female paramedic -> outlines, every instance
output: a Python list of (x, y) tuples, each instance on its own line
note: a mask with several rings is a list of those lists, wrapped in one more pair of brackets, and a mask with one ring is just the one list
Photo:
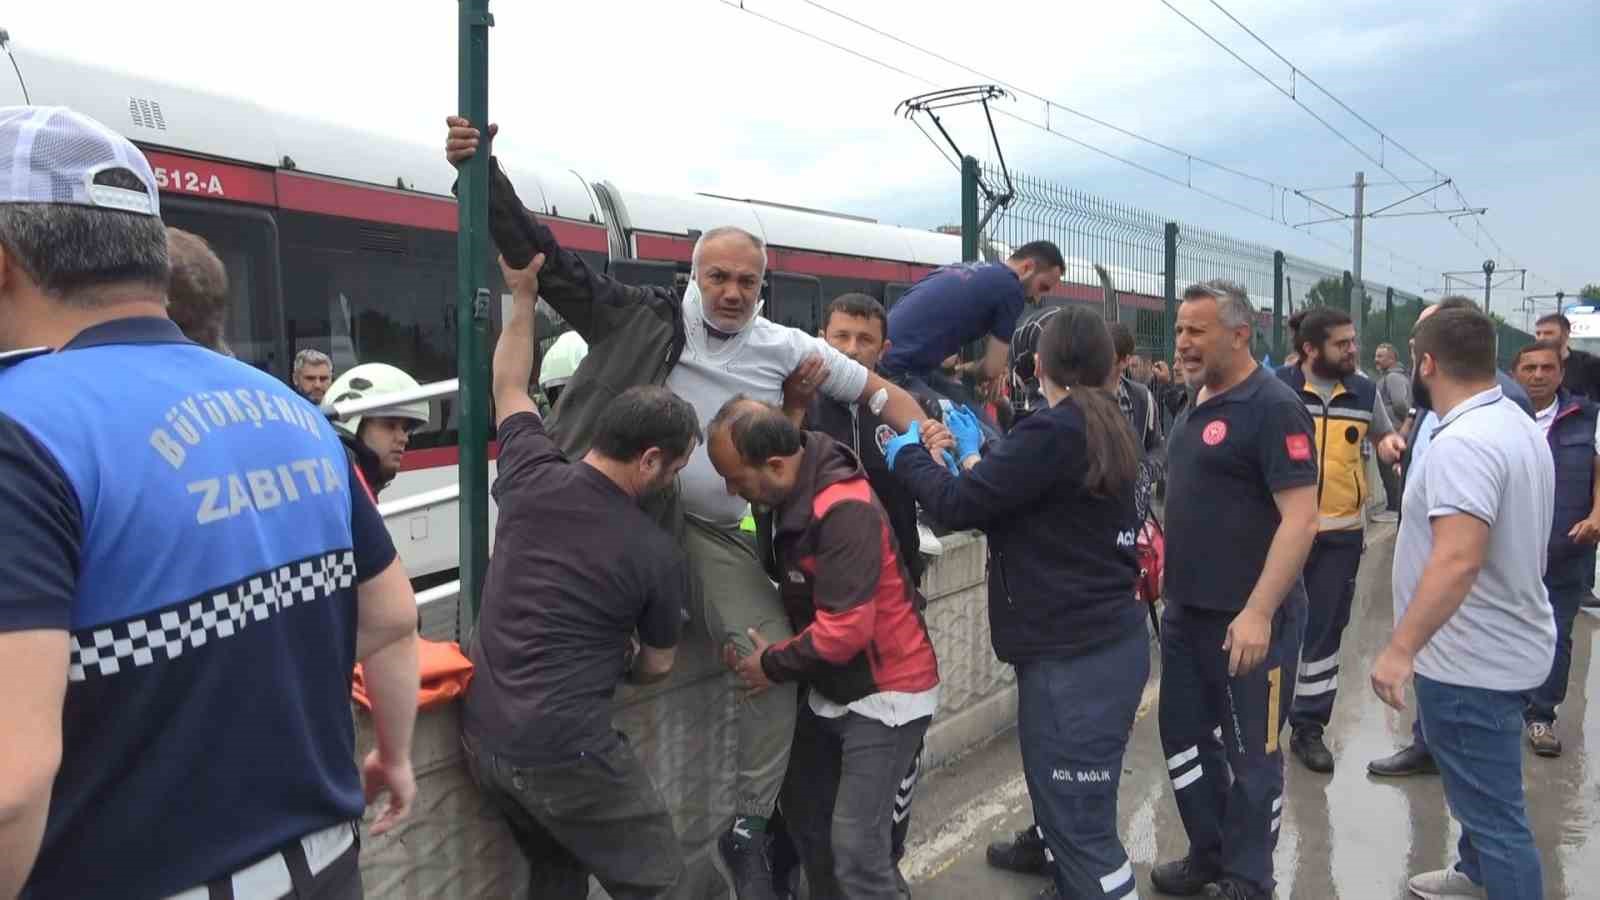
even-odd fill
[[(1047, 406), (977, 453), (981, 438), (968, 412), (958, 411), (948, 427), (925, 423), (890, 441), (885, 453), (891, 469), (939, 524), (952, 529), (979, 529), (987, 535), (990, 555), (988, 594), (993, 647), (999, 659), (1016, 667), (1019, 689), (1018, 729), (1025, 774), (1036, 818), (1054, 860), (1053, 883), (1040, 897), (1121, 898), (1135, 893), (1132, 867), (1117, 832), (1117, 792), (1124, 753), (1151, 664), (1144, 611), (1135, 601), (1135, 484), (1138, 449), (1115, 395), (1106, 389), (1114, 362), (1113, 342), (1102, 317), (1087, 309), (1069, 308), (1052, 317), (1036, 347), (1037, 371)], [(954, 445), (965, 473), (956, 478), (929, 453)]]

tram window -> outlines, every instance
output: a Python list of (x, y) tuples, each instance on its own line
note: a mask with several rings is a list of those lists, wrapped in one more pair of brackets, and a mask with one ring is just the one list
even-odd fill
[[(456, 291), (455, 238), (451, 233), (376, 224), (307, 214), (281, 214), (285, 306), (290, 355), (309, 347), (330, 354), (337, 374), (359, 363), (381, 362), (396, 366), (424, 384), (456, 375), (455, 295)], [(411, 446), (416, 449), (456, 443), (455, 399), (434, 400), (433, 422), (413, 435)]]
[(821, 286), (817, 278), (809, 276), (774, 273), (769, 276), (770, 286), (770, 298), (765, 313), (769, 319), (780, 324), (800, 329), (808, 334), (816, 334), (820, 328)]
[(166, 224), (195, 234), (204, 239), (222, 262), (229, 279), (229, 301), (223, 337), (238, 359), (282, 378), (288, 374), (288, 361), (282, 358), (277, 286), (277, 235), (271, 215), (262, 210), (222, 207), (214, 202), (162, 197), (162, 217)]
[(609, 271), (611, 276), (626, 284), (638, 286), (646, 286), (653, 285), (676, 290), (677, 264), (670, 262), (635, 260), (617, 260), (610, 263)]
[(906, 283), (890, 282), (885, 285), (884, 292), (885, 308), (890, 309), (911, 289), (912, 285)]
[(881, 302), (884, 300), (884, 283), (867, 279), (824, 276), (819, 279), (824, 307), (840, 296), (850, 293), (858, 293), (865, 294)]

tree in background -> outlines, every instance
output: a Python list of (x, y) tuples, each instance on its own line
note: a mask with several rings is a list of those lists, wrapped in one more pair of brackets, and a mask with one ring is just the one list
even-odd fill
[(1600, 284), (1589, 283), (1585, 285), (1580, 293), (1580, 297), (1584, 300), (1592, 302), (1600, 303)]

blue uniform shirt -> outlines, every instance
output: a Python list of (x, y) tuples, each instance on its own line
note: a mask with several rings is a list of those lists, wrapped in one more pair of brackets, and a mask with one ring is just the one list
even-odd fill
[(888, 375), (928, 373), (937, 369), (942, 361), (971, 341), (989, 335), (1009, 343), (1027, 301), (1020, 278), (1006, 265), (998, 263), (970, 263), (941, 269), (924, 277), (893, 306), (888, 315), (888, 337), (892, 345), (879, 366)]
[(349, 700), (357, 627), (356, 585), (388, 567), (396, 553), (371, 500), (353, 485), (348, 459), (328, 422), (305, 400), (263, 372), (194, 345), (164, 318), (129, 318), (87, 329), (61, 350), (0, 368), (0, 548), (0, 631), (59, 629), (71, 633), (61, 766), (55, 780), (43, 844), (23, 896), (35, 898), (163, 897), (224, 875), (307, 833), (359, 816), (363, 808)]

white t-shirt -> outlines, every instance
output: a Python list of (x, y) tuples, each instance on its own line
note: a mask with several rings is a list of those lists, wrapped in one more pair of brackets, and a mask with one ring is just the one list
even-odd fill
[(1527, 690), (1544, 683), (1552, 664), (1556, 632), (1552, 610), (1543, 581), (1555, 491), (1553, 459), (1543, 431), (1496, 386), (1460, 404), (1434, 428), (1426, 455), (1415, 457), (1404, 498), (1392, 578), (1395, 622), (1399, 624), (1411, 602), (1433, 549), (1432, 518), (1467, 513), (1491, 528), (1484, 562), (1462, 605), (1416, 656), (1415, 672), (1447, 684), (1505, 691)]
[[(842, 402), (856, 402), (867, 384), (867, 370), (817, 337), (758, 316), (744, 330), (727, 341), (708, 339), (697, 298), (693, 292), (683, 301), (687, 340), (681, 358), (668, 375), (665, 386), (694, 407), (703, 429), (727, 401), (740, 393), (767, 403), (781, 403), (783, 382), (806, 357), (819, 354), (824, 361), (827, 376), (817, 390), (824, 395)], [(736, 528), (746, 511), (747, 501), (728, 493), (725, 482), (712, 467), (705, 444), (700, 444), (679, 476), (679, 488), (687, 513), (719, 527)]]

